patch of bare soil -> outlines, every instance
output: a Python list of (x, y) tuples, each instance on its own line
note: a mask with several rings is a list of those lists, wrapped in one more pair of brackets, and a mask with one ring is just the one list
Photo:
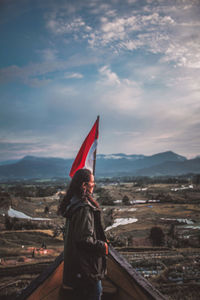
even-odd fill
[(62, 238), (54, 238), (51, 230), (25, 230), (21, 231), (5, 231), (0, 233), (0, 258), (0, 299), (14, 299), (19, 291), (24, 288), (36, 277), (51, 263), (55, 260), (55, 259), (63, 250), (63, 242)]

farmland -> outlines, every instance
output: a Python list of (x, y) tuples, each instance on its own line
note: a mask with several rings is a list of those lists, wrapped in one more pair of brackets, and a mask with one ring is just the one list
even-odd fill
[[(190, 181), (167, 183), (152, 183), (146, 182), (110, 180), (97, 182), (94, 196), (101, 203), (104, 219), (106, 234), (111, 243), (121, 254), (125, 256), (135, 269), (154, 284), (160, 291), (171, 299), (197, 299), (200, 291), (200, 186), (194, 184)], [(0, 293), (1, 299), (11, 299), (34, 278), (44, 270), (47, 265), (51, 263), (63, 249), (63, 233), (64, 219), (57, 215), (57, 207), (66, 187), (63, 181), (59, 182), (44, 182), (5, 183), (1, 185), (0, 216), (0, 262), (1, 276)], [(44, 220), (36, 221), (32, 219), (19, 219), (15, 217), (7, 217), (10, 206), (15, 212), (21, 212), (33, 218), (43, 218)]]

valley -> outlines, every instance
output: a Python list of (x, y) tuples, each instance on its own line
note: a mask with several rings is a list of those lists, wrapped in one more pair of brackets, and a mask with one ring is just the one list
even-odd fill
[[(184, 181), (177, 179), (177, 182), (151, 182), (143, 180), (118, 181), (114, 180), (98, 180), (94, 195), (101, 205), (104, 217), (104, 225), (110, 244), (120, 252), (138, 272), (148, 279), (160, 292), (172, 299), (198, 299), (200, 287), (200, 185), (192, 183), (191, 178)], [(1, 299), (12, 299), (48, 266), (63, 251), (63, 228), (65, 220), (57, 214), (57, 207), (67, 185), (62, 181), (39, 181), (32, 182), (6, 183), (1, 185), (0, 204), (0, 274), (1, 279), (0, 290)], [(8, 213), (12, 208), (12, 213), (22, 212), (33, 219), (9, 217)]]

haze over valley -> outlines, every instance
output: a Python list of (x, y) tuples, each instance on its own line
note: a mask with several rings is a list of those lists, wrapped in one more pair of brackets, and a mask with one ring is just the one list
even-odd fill
[[(142, 155), (127, 155), (122, 153), (106, 155), (101, 154), (97, 155), (96, 166), (96, 176), (100, 177), (147, 176), (175, 176), (189, 174), (196, 174), (200, 173), (200, 156), (192, 159), (188, 159), (171, 151), (164, 152), (149, 156)], [(17, 161), (10, 161), (7, 165), (3, 162), (0, 166), (0, 180), (5, 180), (43, 178), (55, 178), (53, 177), (67, 178), (73, 162), (73, 159), (52, 158), (27, 156), (22, 159)]]

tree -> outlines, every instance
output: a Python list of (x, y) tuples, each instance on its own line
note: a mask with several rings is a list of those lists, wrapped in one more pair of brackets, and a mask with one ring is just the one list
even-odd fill
[(170, 226), (170, 228), (168, 234), (173, 240), (175, 237), (175, 224), (172, 223)]
[(47, 206), (45, 206), (44, 211), (45, 214), (48, 214), (49, 212), (49, 207)]
[(150, 235), (149, 237), (152, 242), (153, 246), (160, 246), (164, 245), (165, 237), (165, 235), (161, 227), (155, 226), (151, 228)]
[(101, 188), (97, 188), (95, 191), (96, 194), (98, 195), (97, 200), (99, 202), (103, 205), (112, 205), (114, 204), (113, 200), (114, 200), (110, 194), (109, 191), (105, 190), (107, 189)]
[(130, 205), (130, 201), (128, 196), (126, 195), (125, 195), (122, 200), (123, 204), (126, 205)]
[(13, 226), (13, 223), (12, 223), (10, 218), (6, 215), (5, 220), (5, 226), (6, 230), (12, 230)]
[(193, 176), (192, 181), (194, 184), (199, 185), (200, 183), (200, 174), (197, 174)]

